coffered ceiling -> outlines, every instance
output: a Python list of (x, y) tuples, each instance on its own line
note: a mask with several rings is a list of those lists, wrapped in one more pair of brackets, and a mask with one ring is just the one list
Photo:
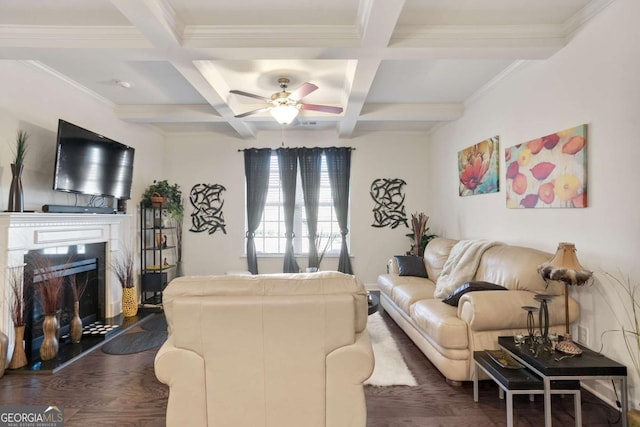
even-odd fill
[(238, 0), (0, 0), (0, 60), (21, 60), (59, 78), (111, 106), (121, 120), (155, 126), (166, 132), (220, 132), (253, 139), (259, 131), (280, 129), (268, 112), (241, 118), (233, 116), (266, 106), (263, 100), (228, 93), (233, 89), (268, 97), (279, 90), (278, 77), (289, 77), (291, 90), (308, 81), (319, 88), (304, 98), (303, 102), (341, 107), (345, 110), (340, 115), (302, 110), (293, 126), (302, 129), (333, 128), (343, 138), (370, 131), (405, 129), (428, 131), (440, 122), (454, 120), (464, 114), (465, 105), (524, 60), (544, 60), (562, 48), (587, 21), (615, 0)]

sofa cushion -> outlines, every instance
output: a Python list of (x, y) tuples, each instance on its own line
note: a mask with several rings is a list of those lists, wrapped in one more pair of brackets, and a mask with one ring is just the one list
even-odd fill
[(551, 254), (531, 248), (507, 245), (493, 247), (484, 252), (476, 273), (474, 279), (499, 284), (511, 290), (527, 290), (533, 292), (554, 295), (563, 295), (565, 289), (560, 283), (551, 281), (548, 286), (537, 271), (538, 266), (551, 259)]
[(408, 276), (402, 278), (405, 279), (410, 279), (394, 287), (391, 294), (391, 298), (401, 309), (407, 313), (409, 313), (410, 306), (417, 301), (425, 299), (432, 299), (435, 288), (435, 284), (428, 279), (417, 278)]
[(398, 272), (399, 276), (412, 276), (426, 278), (428, 278), (423, 258), (414, 256), (394, 256), (398, 267)]
[(452, 248), (457, 242), (457, 240), (455, 240), (437, 237), (431, 240), (425, 249), (424, 258), (428, 277), (432, 279), (435, 282), (439, 276)]
[(457, 316), (457, 308), (446, 304), (442, 304), (441, 300), (437, 299), (420, 300), (411, 306), (410, 315), (412, 319), (432, 341), (437, 342), (440, 347), (452, 349), (467, 349), (468, 343), (467, 324)]
[(487, 290), (508, 290), (504, 287), (493, 283), (482, 281), (470, 281), (464, 283), (456, 289), (450, 294), (441, 301), (445, 303), (457, 307), (460, 299), (463, 295), (469, 292)]

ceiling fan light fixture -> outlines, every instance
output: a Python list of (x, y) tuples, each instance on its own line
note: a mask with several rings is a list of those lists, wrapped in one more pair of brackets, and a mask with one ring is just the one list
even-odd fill
[(299, 109), (297, 105), (293, 105), (281, 104), (274, 107), (270, 109), (270, 113), (277, 122), (282, 125), (287, 125), (292, 123), (295, 119), (299, 113)]

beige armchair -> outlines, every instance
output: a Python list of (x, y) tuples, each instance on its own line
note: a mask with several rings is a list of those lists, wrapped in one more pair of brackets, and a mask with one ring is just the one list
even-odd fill
[(366, 425), (366, 408), (363, 383), (372, 373), (374, 362), (371, 345), (366, 331), (367, 301), (364, 287), (355, 277), (335, 272), (309, 274), (240, 276), (183, 277), (172, 281), (163, 293), (164, 307), (169, 327), (169, 338), (156, 355), (155, 370), (157, 378), (170, 387), (166, 422), (168, 426), (290, 427), (313, 426), (349, 427)]

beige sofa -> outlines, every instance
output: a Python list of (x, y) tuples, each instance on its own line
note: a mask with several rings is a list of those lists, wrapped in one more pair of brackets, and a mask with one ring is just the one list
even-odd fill
[(355, 277), (335, 272), (323, 272), (311, 274), (235, 276), (184, 277), (173, 280), (163, 292), (164, 308), (169, 328), (169, 338), (156, 355), (155, 370), (157, 378), (170, 387), (166, 421), (168, 426), (298, 427), (302, 426), (365, 427), (366, 411), (363, 383), (372, 373), (374, 364), (372, 347), (365, 329), (367, 320), (367, 298), (363, 285)]
[[(474, 378), (473, 351), (498, 348), (497, 337), (527, 330), (527, 313), (522, 306), (540, 306), (533, 298), (538, 293), (558, 296), (549, 302), (550, 331), (562, 334), (565, 326), (564, 287), (559, 283), (551, 282), (548, 287), (537, 271), (537, 267), (552, 258), (552, 254), (529, 248), (506, 245), (493, 246), (483, 252), (472, 280), (489, 282), (506, 287), (508, 291), (477, 291), (463, 294), (457, 307), (443, 303), (442, 298), (434, 298), (437, 280), (450, 253), (457, 241), (443, 238), (435, 238), (429, 242), (424, 255), (424, 262), (428, 277), (399, 276), (397, 266), (393, 258), (389, 264), (389, 273), (378, 277), (382, 306), (448, 380), (452, 382), (470, 381)], [(570, 298), (569, 313), (571, 322), (577, 319), (579, 311), (577, 303)], [(539, 319), (536, 313), (536, 326)]]

